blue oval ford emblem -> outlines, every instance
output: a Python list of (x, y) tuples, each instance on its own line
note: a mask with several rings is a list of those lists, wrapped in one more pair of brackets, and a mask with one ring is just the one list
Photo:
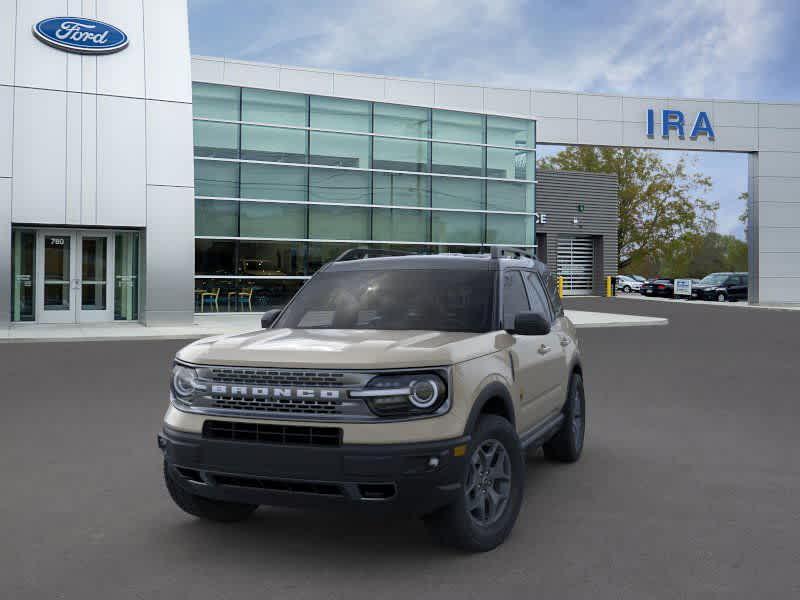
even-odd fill
[(43, 42), (56, 48), (66, 51), (87, 54), (106, 54), (121, 50), (128, 45), (128, 37), (123, 31), (112, 25), (92, 19), (76, 17), (54, 17), (40, 21), (34, 25), (33, 32), (36, 37)]

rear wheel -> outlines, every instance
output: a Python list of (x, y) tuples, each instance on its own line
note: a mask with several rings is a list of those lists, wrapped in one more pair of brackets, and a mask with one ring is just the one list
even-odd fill
[(579, 373), (574, 373), (570, 380), (567, 399), (564, 410), (564, 421), (559, 431), (543, 447), (545, 458), (561, 462), (574, 462), (578, 460), (583, 448), (586, 421), (585, 416), (585, 396), (582, 377)]
[(444, 544), (471, 552), (483, 552), (495, 548), (507, 538), (516, 521), (521, 504), (524, 486), (524, 460), (519, 439), (511, 423), (499, 416), (484, 415), (479, 421), (472, 438), (462, 480), (463, 492), (455, 503), (441, 509), (425, 518), (425, 524), (431, 534)]
[(175, 504), (187, 513), (200, 518), (221, 522), (234, 522), (246, 519), (256, 510), (257, 505), (245, 504), (214, 500), (195, 495), (186, 491), (178, 485), (165, 461), (164, 466), (164, 478), (167, 489)]
[(626, 285), (623, 287), (623, 291), (626, 293), (630, 293), (632, 291), (630, 285)]

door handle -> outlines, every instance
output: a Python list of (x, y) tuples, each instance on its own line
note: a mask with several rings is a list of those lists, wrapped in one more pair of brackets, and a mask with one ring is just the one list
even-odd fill
[(568, 338), (564, 336), (560, 336), (560, 344), (563, 348), (564, 347), (568, 346), (570, 342), (569, 338)]
[(542, 355), (549, 353), (552, 349), (551, 347), (544, 344), (542, 344), (538, 349), (538, 353)]

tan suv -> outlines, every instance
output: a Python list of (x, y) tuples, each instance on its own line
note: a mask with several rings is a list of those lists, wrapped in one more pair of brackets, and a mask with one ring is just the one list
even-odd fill
[(173, 369), (170, 402), (158, 442), (164, 454), (164, 477), (173, 500), (190, 515), (231, 522), (248, 517), (259, 505), (348, 506), (366, 510), (394, 510), (419, 515), (440, 541), (472, 551), (488, 551), (509, 535), (519, 512), (525, 484), (524, 450), (543, 446), (546, 458), (571, 463), (581, 455), (585, 425), (585, 399), (576, 331), (562, 309), (552, 275), (543, 264), (520, 253), (510, 254), (495, 248), (491, 255), (374, 256), (375, 250), (353, 249), (320, 269), (282, 310), (265, 313), (260, 331), (202, 339), (178, 351)]

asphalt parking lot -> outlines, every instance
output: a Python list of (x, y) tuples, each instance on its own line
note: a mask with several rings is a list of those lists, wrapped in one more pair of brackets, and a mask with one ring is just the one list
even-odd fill
[(537, 455), (528, 461), (525, 503), (515, 530), (505, 545), (486, 555), (465, 555), (435, 546), (417, 521), (262, 508), (251, 521), (232, 526), (195, 521), (173, 506), (163, 488), (155, 436), (164, 410), (171, 354), (185, 342), (153, 341), (7, 344), (0, 346), (0, 379), (3, 383), (0, 464), (0, 598), (152, 599), (291, 598), (654, 598), (784, 598), (800, 596), (800, 434), (800, 404), (796, 381), (800, 364), (800, 312), (724, 309), (713, 305), (643, 302), (620, 299), (568, 299), (568, 309), (668, 316), (669, 326), (583, 330), (589, 426), (584, 458), (575, 466), (550, 465)]

